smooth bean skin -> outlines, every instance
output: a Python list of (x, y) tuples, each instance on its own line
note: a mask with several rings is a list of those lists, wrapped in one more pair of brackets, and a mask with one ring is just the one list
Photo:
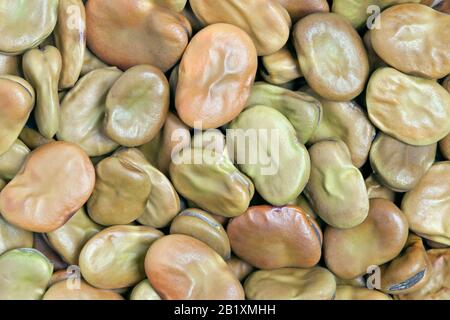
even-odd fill
[[(404, 213), (393, 203), (384, 199), (371, 199), (369, 213), (366, 219), (360, 224), (352, 228), (346, 229), (340, 229), (328, 226), (324, 233), (324, 254), (325, 262), (330, 271), (339, 277), (345, 279), (353, 279), (366, 273), (369, 266), (374, 265), (379, 265), (389, 261), (396, 257), (402, 250), (407, 240), (408, 234), (408, 222)], [(353, 261), (350, 266), (348, 261)]]
[(323, 116), (323, 112), (322, 105), (319, 100), (306, 93), (292, 91), (284, 88), (262, 82), (256, 82), (253, 87), (251, 94), (247, 102), (246, 108), (261, 105), (273, 108), (283, 114), (292, 124), (296, 132), (297, 137), (302, 144), (306, 144), (315, 133)]
[(343, 141), (323, 140), (310, 147), (309, 152), (311, 159), (311, 175), (305, 190), (305, 194), (315, 212), (322, 219), (328, 224), (337, 228), (351, 228), (356, 226), (363, 222), (367, 216), (369, 209), (369, 203), (368, 196), (363, 177), (360, 171), (352, 164), (349, 150)]
[(392, 190), (386, 187), (380, 183), (375, 175), (376, 174), (371, 174), (365, 181), (366, 186), (369, 198), (369, 199), (376, 198), (382, 198), (394, 202), (395, 198), (395, 192)]
[(189, 146), (190, 140), (190, 136), (189, 127), (184, 124), (174, 113), (169, 112), (163, 127), (157, 136), (150, 142), (139, 147), (142, 152), (150, 163), (160, 170), (163, 174), (168, 175), (169, 168), (173, 154), (177, 153), (185, 147)]
[(381, 267), (381, 291), (391, 294), (404, 294), (416, 291), (423, 287), (429, 279), (432, 267), (427, 255), (426, 251), (421, 238), (413, 234), (410, 234), (402, 253), (390, 262), (382, 266)]
[(16, 1), (6, 1), (1, 4), (0, 17), (0, 30), (2, 30), (2, 36), (0, 40), (0, 53), (11, 55), (18, 55), (31, 48), (35, 47), (45, 40), (52, 33), (57, 21), (57, 16), (58, 0), (38, 1), (18, 0)]
[(175, 65), (185, 50), (191, 33), (191, 27), (188, 20), (181, 14), (147, 0), (94, 0), (88, 2), (86, 6), (87, 36), (87, 42), (90, 49), (102, 60), (108, 64), (116, 66), (124, 70), (136, 65), (143, 64), (153, 65), (165, 72)]
[(322, 234), (320, 228), (315, 221), (303, 212), (300, 208), (292, 206), (276, 207), (262, 205), (251, 207), (242, 215), (231, 220), (228, 225), (227, 230), (233, 252), (239, 257), (256, 267), (262, 269), (273, 269), (287, 267), (296, 267), (307, 268), (312, 267), (318, 263), (321, 256)]
[(439, 142), (439, 144), (440, 150), (443, 156), (448, 160), (450, 160), (450, 134), (443, 139)]
[(282, 48), (288, 40), (289, 36), (289, 30), (291, 26), (291, 21), (288, 12), (279, 4), (277, 0), (247, 0), (243, 2), (238, 0), (209, 1), (207, 0), (193, 0), (189, 2), (197, 18), (206, 25), (221, 23), (228, 23), (236, 26), (248, 33), (252, 39), (260, 56), (268, 55), (273, 53)]
[[(231, 123), (229, 127), (233, 134), (229, 137), (229, 141), (232, 145), (234, 152), (233, 156), (242, 172), (249, 176), (252, 180), (258, 193), (268, 202), (273, 205), (284, 205), (298, 197), (307, 184), (310, 174), (310, 159), (306, 147), (298, 141), (294, 127), (284, 115), (275, 109), (264, 106), (255, 106), (244, 111)], [(246, 134), (257, 138), (249, 142), (246, 141)], [(252, 159), (251, 155), (257, 155), (257, 159)]]
[(327, 0), (277, 0), (288, 12), (291, 18), (293, 23), (306, 16), (313, 13), (318, 12), (329, 12), (330, 10)]
[(53, 266), (54, 271), (64, 270), (64, 269), (68, 268), (68, 265), (59, 255), (48, 243), (47, 238), (46, 240), (45, 234), (41, 233), (33, 233), (33, 248), (40, 252), (48, 259)]
[(447, 182), (450, 178), (450, 161), (437, 162), (424, 174), (415, 187), (404, 196), (401, 207), (409, 221), (410, 229), (422, 237), (444, 244), (450, 245), (450, 196), (450, 186)]
[(123, 225), (121, 226), (115, 226), (104, 229), (91, 238), (85, 245), (82, 250), (79, 257), (79, 263), (82, 276), (88, 283), (98, 288), (105, 289), (118, 289), (133, 286), (145, 278), (144, 267), (144, 260), (147, 250), (154, 241), (163, 236), (162, 232), (151, 227), (143, 226)]
[(376, 28), (371, 31), (371, 39), (374, 49), (381, 58), (392, 67), (402, 72), (420, 77), (432, 79), (438, 79), (450, 74), (450, 35), (448, 31), (450, 27), (450, 18), (447, 14), (439, 12), (424, 5), (411, 3), (394, 6), (383, 11), (380, 17), (381, 21), (380, 28)]
[(112, 291), (104, 290), (96, 288), (90, 285), (83, 280), (79, 280), (79, 288), (70, 288), (66, 281), (60, 281), (52, 285), (46, 292), (43, 297), (43, 300), (124, 300), (124, 298), (119, 294)]
[(147, 65), (139, 65), (129, 69), (121, 75), (111, 88), (106, 99), (106, 105), (104, 125), (106, 134), (112, 139), (123, 146), (132, 147), (142, 145), (152, 140), (163, 126), (166, 119), (169, 108), (169, 102), (170, 98), (168, 81), (163, 73), (155, 67)]
[(134, 287), (130, 295), (130, 300), (161, 300), (161, 298), (152, 287), (149, 282), (148, 279), (144, 279), (138, 284)]
[(0, 142), (0, 155), (6, 152), (13, 144), (16, 140), (24, 126), (35, 104), (35, 92), (32, 86), (25, 80), (16, 76), (4, 75), (0, 77), (0, 135), (2, 138)]
[(82, 77), (94, 70), (109, 67), (108, 64), (107, 64), (94, 55), (89, 49), (90, 48), (86, 48), (85, 51), (83, 59), (83, 63), (80, 76)]
[(129, 149), (119, 149), (114, 155), (131, 163), (141, 170), (145, 172), (149, 178), (151, 183), (151, 191), (146, 200), (145, 207), (137, 219), (139, 223), (156, 228), (165, 228), (180, 211), (180, 199), (174, 187), (169, 179), (162, 173), (147, 162), (143, 154), (138, 149), (132, 148)]
[(20, 60), (18, 56), (13, 56), (5, 55), (0, 53), (0, 75), (11, 75), (18, 76), (20, 75), (19, 66), (19, 62)]
[(58, 86), (62, 65), (62, 60), (61, 55), (58, 49), (52, 46), (46, 46), (43, 50), (37, 49), (32, 49), (26, 52), (23, 57), (22, 62), (23, 71), (26, 78), (35, 89), (37, 98), (34, 114), (39, 131), (42, 135), (49, 139), (53, 138), (59, 128), (60, 114), (60, 107), (58, 93)]
[(231, 255), (230, 243), (226, 232), (222, 225), (215, 220), (211, 215), (204, 211), (199, 209), (185, 209), (172, 221), (170, 228), (170, 234), (183, 234), (197, 239), (205, 243), (214, 250), (225, 260), (229, 259)]
[(352, 162), (357, 168), (362, 167), (367, 160), (376, 132), (375, 128), (368, 118), (366, 111), (354, 101), (338, 102), (327, 100), (319, 97), (308, 90), (307, 92), (314, 94), (322, 106), (322, 115), (318, 127), (308, 142), (313, 144), (319, 141), (332, 139), (342, 140), (347, 146), (351, 154)]
[(86, 16), (84, 4), (81, 0), (59, 0), (57, 23), (54, 32), (55, 44), (61, 53), (62, 63), (61, 73), (58, 85), (59, 89), (65, 89), (73, 87), (80, 76), (83, 64), (86, 47)]
[(7, 180), (13, 179), (16, 174), (20, 171), (22, 165), (25, 161), (30, 151), (26, 145), (18, 138), (11, 147), (4, 154), (0, 155), (0, 178)]
[(84, 151), (75, 144), (60, 141), (46, 144), (34, 150), (29, 156), (19, 172), (9, 184), (0, 192), (0, 211), (5, 219), (11, 223), (23, 229), (35, 232), (50, 232), (60, 227), (79, 209), (84, 205), (92, 193), (95, 182), (95, 173), (93, 165)]
[(434, 81), (407, 75), (392, 68), (382, 68), (377, 70), (372, 74), (367, 87), (366, 100), (369, 117), (373, 124), (383, 132), (405, 143), (418, 146), (429, 145), (439, 141), (450, 132), (450, 93)]
[(261, 74), (264, 79), (268, 82), (274, 84), (283, 84), (296, 79), (302, 77), (302, 75), (298, 60), (286, 46), (272, 54), (264, 56), (261, 60), (262, 64), (261, 69)]
[(244, 300), (244, 291), (241, 284), (228, 267), (226, 263), (215, 251), (199, 240), (183, 235), (168, 235), (155, 242), (148, 251), (145, 260), (145, 270), (151, 285), (164, 300)]
[(375, 13), (375, 11), (370, 11), (369, 8), (371, 6), (377, 6), (381, 10), (385, 9), (385, 8), (390, 6), (407, 2), (420, 2), (420, 0), (333, 0), (332, 11), (348, 19), (352, 24), (356, 28), (360, 28), (369, 21), (374, 22), (376, 21), (368, 19), (371, 14)]
[(321, 267), (316, 267), (311, 269), (285, 268), (269, 270), (260, 270), (253, 273), (246, 280), (244, 286), (246, 297), (251, 300), (332, 300), (336, 291), (336, 282), (332, 273), (326, 269)]
[(96, 167), (96, 181), (94, 190), (88, 201), (87, 206), (89, 215), (96, 223), (107, 226), (114, 225), (129, 224), (138, 218), (143, 212), (152, 188), (152, 183), (147, 173), (132, 162), (115, 156), (101, 160)]
[(22, 248), (13, 250), (3, 253), (0, 257), (0, 300), (37, 300), (41, 299), (46, 289), (51, 277), (53, 270), (52, 264), (44, 255), (35, 249)]
[(106, 98), (107, 94), (114, 83), (123, 73), (116, 68), (103, 68), (92, 71), (80, 79), (64, 98), (61, 104), (61, 118), (60, 127), (57, 136), (58, 139), (79, 144), (85, 150), (89, 156), (100, 156), (111, 152), (117, 148), (118, 144), (105, 135), (103, 128), (103, 124), (106, 107)]
[(181, 120), (191, 127), (199, 126), (203, 129), (217, 128), (231, 121), (242, 111), (250, 94), (257, 70), (257, 57), (256, 50), (249, 36), (242, 30), (232, 25), (220, 23), (206, 27), (193, 37), (184, 54), (179, 67), (175, 101), (175, 106)]
[[(172, 182), (177, 191), (184, 197), (194, 202), (202, 209), (208, 212), (226, 217), (232, 217), (241, 215), (247, 209), (254, 194), (254, 186), (251, 180), (236, 168), (227, 156), (219, 154), (212, 150), (204, 149), (196, 149), (188, 148), (181, 151), (170, 165), (169, 171)], [(194, 162), (200, 160), (200, 165)]]
[(0, 216), (0, 255), (4, 254), (3, 253), (13, 249), (24, 248), (33, 248), (33, 233), (19, 228), (15, 226), (10, 224), (6, 221)]
[(339, 285), (336, 289), (336, 293), (335, 300), (392, 300), (392, 298), (388, 295), (378, 291), (365, 288), (354, 287), (346, 285)]
[(450, 299), (450, 249), (446, 248), (447, 249), (432, 249), (427, 251), (427, 254), (432, 266), (429, 280), (426, 283), (420, 290), (407, 294), (401, 295), (396, 295), (395, 298), (401, 300), (446, 300)]
[(74, 265), (78, 265), (78, 258), (84, 245), (89, 239), (102, 230), (101, 226), (92, 221), (86, 213), (84, 208), (81, 208), (61, 227), (53, 231), (46, 234), (49, 243), (67, 263)]
[(426, 146), (412, 146), (404, 143), (390, 136), (380, 133), (374, 142), (370, 152), (370, 163), (378, 179), (391, 190), (402, 192), (408, 191), (414, 188), (414, 187), (433, 164), (435, 159), (437, 147), (436, 143)]
[(323, 98), (335, 101), (348, 101), (356, 97), (363, 91), (369, 72), (369, 61), (362, 40), (349, 22), (337, 14), (329, 13), (315, 13), (302, 18), (293, 28), (293, 39), (302, 72), (309, 86)]
[(244, 280), (253, 270), (254, 268), (250, 264), (243, 260), (234, 256), (231, 257), (231, 258), (226, 261), (230, 269), (235, 276), (240, 281)]
[(19, 138), (29, 149), (33, 150), (47, 143), (55, 141), (54, 139), (49, 139), (45, 137), (36, 130), (33, 129), (28, 127), (24, 127), (21, 132), (19, 136)]

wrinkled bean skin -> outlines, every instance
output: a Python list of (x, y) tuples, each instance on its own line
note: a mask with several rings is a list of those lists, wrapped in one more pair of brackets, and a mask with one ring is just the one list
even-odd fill
[[(175, 159), (176, 163), (172, 162), (169, 170), (171, 179), (174, 186), (179, 193), (186, 198), (195, 202), (200, 208), (212, 213), (227, 217), (233, 217), (241, 215), (248, 208), (250, 201), (254, 194), (254, 186), (251, 180), (246, 176), (237, 170), (229, 158), (212, 150), (204, 149), (194, 149), (188, 148), (181, 151)], [(194, 164), (195, 159), (200, 159), (203, 164)]]
[(102, 227), (91, 220), (82, 207), (81, 209), (74, 214), (63, 226), (53, 231), (46, 234), (49, 243), (61, 256), (66, 262), (72, 265), (78, 265), (78, 258), (82, 248), (89, 239), (100, 231)]
[(374, 142), (370, 152), (370, 163), (378, 179), (391, 190), (402, 192), (410, 190), (417, 184), (420, 179), (428, 170), (434, 162), (436, 154), (437, 144), (425, 146), (411, 146), (382, 133), (380, 133)]
[(280, 207), (262, 206), (250, 207), (244, 214), (231, 220), (228, 225), (227, 230), (233, 252), (239, 257), (256, 267), (262, 269), (273, 269), (287, 267), (296, 267), (307, 268), (312, 267), (317, 264), (321, 256), (322, 232), (316, 222), (303, 212), (300, 208), (292, 206)]
[(65, 89), (73, 87), (80, 76), (84, 60), (86, 45), (86, 17), (85, 8), (81, 0), (59, 0), (58, 13), (58, 21), (56, 25), (54, 33), (56, 46), (60, 51), (62, 58), (62, 64), (61, 75), (59, 81), (59, 89)]
[(222, 225), (220, 224), (208, 213), (198, 209), (187, 209), (183, 211), (172, 221), (170, 229), (170, 234), (183, 234), (197, 239), (205, 243), (213, 249), (225, 260), (230, 258), (231, 250), (228, 236)]
[(10, 224), (6, 221), (0, 216), (0, 255), (4, 254), (3, 253), (13, 249), (24, 248), (33, 248), (33, 235), (31, 232), (23, 230)]
[(335, 300), (392, 300), (390, 296), (378, 291), (365, 288), (361, 288), (344, 285), (339, 285), (336, 289), (336, 293)]
[(401, 300), (450, 300), (450, 249), (446, 249), (432, 249), (427, 251), (427, 254), (432, 266), (430, 278), (420, 290), (408, 294), (400, 295), (396, 295), (395, 298)]
[(79, 209), (84, 205), (93, 191), (95, 180), (95, 173), (94, 168), (90, 160), (83, 150), (74, 144), (60, 141), (46, 144), (34, 150), (27, 158), (20, 171), (8, 185), (0, 192), (0, 211), (5, 219), (11, 223), (23, 229), (35, 232), (50, 232), (60, 227)]
[(450, 16), (439, 12), (421, 4), (401, 4), (403, 5), (394, 6), (383, 11), (380, 17), (382, 22), (380, 28), (376, 28), (371, 31), (371, 40), (375, 51), (384, 61), (398, 70), (405, 73), (431, 79), (438, 79), (450, 74), (450, 34), (447, 32), (450, 27)]
[(4, 75), (0, 77), (0, 135), (2, 138), (0, 141), (0, 155), (6, 152), (13, 144), (16, 140), (24, 126), (35, 104), (35, 92), (32, 86), (25, 80), (15, 76)]
[(260, 56), (272, 54), (282, 48), (288, 40), (291, 21), (288, 12), (278, 2), (278, 0), (245, 0), (247, 1), (231, 0), (214, 1), (204, 0), (191, 0), (190, 4), (195, 14), (204, 24), (208, 25), (218, 23), (226, 23), (234, 25), (240, 28), (249, 34), (253, 41)]
[(90, 285), (84, 281), (80, 280), (80, 288), (69, 288), (68, 284), (64, 281), (60, 281), (52, 285), (46, 292), (43, 297), (43, 300), (123, 300), (124, 298), (120, 295), (112, 291), (98, 289)]
[(59, 128), (60, 114), (60, 109), (58, 93), (58, 85), (62, 64), (62, 60), (61, 55), (58, 49), (52, 46), (46, 46), (43, 50), (35, 49), (29, 50), (23, 57), (22, 64), (25, 77), (35, 89), (37, 99), (34, 114), (39, 131), (46, 138), (51, 139), (55, 135)]
[(28, 148), (21, 140), (17, 139), (7, 152), (6, 152), (0, 156), (0, 178), (7, 180), (13, 179), (15, 175), (19, 172), (22, 165), (30, 152)]
[(0, 300), (37, 300), (41, 299), (46, 289), (51, 277), (53, 270), (52, 264), (44, 255), (35, 249), (22, 248), (9, 251), (0, 255)]
[(11, 75), (18, 76), (20, 75), (19, 66), (19, 57), (17, 56), (11, 56), (5, 55), (0, 53), (0, 76), (3, 75)]
[[(377, 300), (450, 300), (450, 0), (0, 0), (0, 300)], [(221, 311), (184, 305), (171, 311), (176, 315), (230, 313), (229, 305)], [(271, 304), (268, 309), (251, 307), (230, 310), (242, 314), (272, 314)]]
[[(400, 209), (393, 203), (384, 199), (371, 199), (369, 213), (367, 219), (362, 223), (352, 228), (346, 229), (340, 229), (328, 226), (324, 233), (324, 256), (327, 267), (337, 276), (344, 279), (352, 279), (367, 273), (367, 268), (371, 265), (379, 265), (389, 261), (397, 256), (401, 251), (407, 241), (408, 233), (408, 222), (406, 217)], [(353, 261), (350, 266), (348, 261)]]
[(332, 11), (348, 19), (352, 24), (355, 28), (359, 28), (371, 20), (368, 19), (370, 14), (375, 12), (368, 10), (370, 6), (377, 6), (381, 11), (387, 7), (395, 4), (399, 4), (407, 2), (420, 2), (420, 0), (334, 0), (333, 2)]
[(356, 97), (363, 91), (369, 72), (369, 61), (362, 40), (348, 21), (333, 13), (315, 13), (302, 18), (293, 28), (293, 39), (302, 72), (309, 86), (323, 98), (335, 101), (348, 101)]
[(273, 108), (282, 113), (291, 123), (296, 131), (297, 137), (301, 143), (305, 144), (309, 141), (316, 131), (323, 116), (322, 104), (315, 98), (305, 93), (300, 92), (296, 92), (276, 86), (261, 82), (258, 82), (253, 86), (251, 94), (247, 103), (247, 108), (253, 106), (262, 105)]
[(402, 253), (392, 261), (386, 264), (381, 267), (381, 290), (386, 293), (393, 294), (404, 294), (416, 291), (423, 287), (429, 279), (431, 271), (431, 265), (421, 238), (413, 234), (410, 234)]
[(362, 167), (367, 160), (372, 143), (375, 136), (375, 128), (370, 121), (365, 111), (354, 101), (342, 102), (336, 102), (327, 100), (316, 96), (322, 106), (322, 116), (318, 127), (308, 142), (312, 144), (322, 140), (335, 139), (342, 140), (347, 146), (351, 154), (352, 162), (357, 168)]
[(168, 71), (178, 61), (187, 45), (191, 31), (190, 23), (183, 15), (153, 3), (149, 0), (89, 0), (86, 6), (87, 32), (87, 42), (90, 49), (103, 61), (124, 70), (139, 64), (148, 64), (156, 66), (164, 72)]
[(405, 143), (418, 146), (428, 145), (437, 142), (446, 136), (450, 130), (450, 94), (444, 88), (434, 81), (406, 75), (392, 68), (381, 68), (373, 73), (367, 87), (366, 102), (370, 120), (381, 131)]
[(257, 57), (256, 50), (249, 36), (240, 29), (232, 25), (219, 23), (206, 27), (196, 34), (188, 46), (180, 63), (175, 101), (176, 109), (181, 120), (191, 127), (200, 125), (202, 129), (217, 128), (229, 122), (241, 112), (250, 94), (257, 70)]
[(308, 150), (311, 158), (311, 173), (309, 181), (305, 189), (305, 194), (316, 214), (328, 224), (337, 228), (351, 228), (356, 226), (363, 222), (367, 216), (369, 208), (369, 203), (368, 196), (363, 177), (361, 173), (351, 162), (350, 152), (344, 143), (340, 141), (325, 140), (315, 144)]
[(39, 1), (19, 0), (14, 1), (3, 1), (0, 5), (0, 30), (2, 30), (2, 36), (0, 40), (0, 53), (11, 55), (17, 55), (22, 53), (29, 49), (37, 46), (47, 38), (53, 30), (57, 21), (57, 16), (58, 0)]
[(143, 226), (122, 225), (110, 227), (103, 230), (98, 233), (87, 242), (80, 253), (79, 262), (81, 273), (84, 279), (90, 284), (98, 288), (105, 289), (119, 289), (135, 285), (145, 277), (143, 261), (147, 250), (154, 241), (163, 236), (162, 232), (151, 227)]
[(319, 12), (329, 12), (329, 6), (326, 0), (277, 0), (288, 12), (291, 18), (293, 23), (306, 16), (312, 13)]
[(79, 80), (74, 88), (72, 88), (62, 101), (61, 106), (61, 115), (60, 128), (57, 134), (58, 139), (79, 144), (86, 152), (90, 156), (98, 156), (106, 154), (116, 149), (119, 145), (105, 135), (103, 128), (104, 117), (106, 106), (106, 97), (109, 90), (117, 79), (121, 76), (122, 72), (116, 68), (103, 68), (92, 71)]
[(228, 267), (225, 261), (212, 249), (202, 242), (193, 238), (183, 235), (170, 235), (162, 238), (154, 243), (148, 251), (145, 260), (145, 270), (151, 285), (162, 298), (168, 300), (244, 300), (244, 291), (241, 284)]
[(106, 99), (105, 130), (106, 134), (112, 139), (123, 146), (132, 147), (142, 145), (152, 140), (163, 126), (166, 119), (169, 107), (169, 84), (164, 74), (158, 69), (152, 66), (144, 65), (129, 68), (114, 84), (111, 88)]
[(408, 219), (410, 227), (412, 231), (423, 237), (443, 244), (450, 245), (450, 186), (447, 182), (450, 178), (450, 161), (444, 161), (442, 162), (436, 162), (422, 177), (414, 188), (405, 195), (402, 201), (402, 209)]
[[(298, 197), (305, 187), (310, 175), (310, 158), (304, 145), (299, 142), (294, 128), (286, 117), (275, 109), (262, 106), (255, 106), (244, 111), (231, 123), (230, 128), (235, 133), (228, 138), (234, 149), (233, 159), (237, 159), (238, 167), (252, 179), (259, 194), (268, 202), (273, 205), (284, 205)], [(256, 132), (257, 142), (245, 142), (245, 132)], [(255, 163), (248, 155), (258, 155)]]
[(309, 269), (283, 268), (282, 269), (264, 270), (257, 271), (251, 274), (245, 282), (244, 287), (247, 298), (251, 300), (330, 300), (334, 297), (336, 290), (336, 282), (332, 273), (326, 269), (321, 267), (316, 267)]

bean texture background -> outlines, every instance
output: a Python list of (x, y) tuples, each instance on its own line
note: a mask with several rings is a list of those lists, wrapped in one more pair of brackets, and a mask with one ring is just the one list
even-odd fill
[[(170, 316), (207, 318), (221, 312), (238, 316), (272, 316), (270, 300), (392, 300), (450, 300), (450, 0), (0, 0), (0, 300), (154, 300), (146, 312), (151, 317), (165, 307), (156, 300), (254, 300), (263, 304), (222, 305), (224, 309), (199, 307), (180, 301)], [(103, 313), (122, 305), (115, 301), (111, 308), (96, 308)], [(275, 318), (285, 311), (276, 305)], [(308, 310), (294, 307), (297, 315)], [(314, 313), (323, 315), (320, 306)]]

